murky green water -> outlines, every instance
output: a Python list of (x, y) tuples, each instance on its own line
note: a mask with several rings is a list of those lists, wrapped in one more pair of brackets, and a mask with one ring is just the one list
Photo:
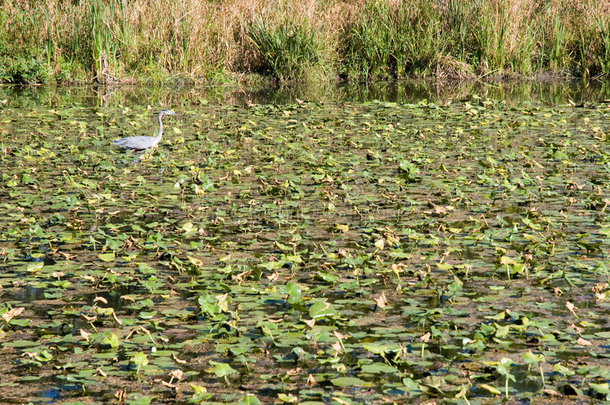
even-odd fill
[[(0, 89), (0, 160), (0, 342), (6, 403), (126, 400), (130, 403), (170, 402), (406, 403), (429, 400), (495, 404), (507, 394), (512, 401), (600, 401), (608, 396), (609, 287), (608, 282), (610, 139), (607, 85), (539, 83), (435, 89), (427, 85), (284, 90), (274, 93), (210, 89)], [(155, 132), (155, 113), (168, 106), (180, 114), (165, 119), (166, 136), (154, 152), (138, 155), (113, 148), (112, 139)]]
[(296, 99), (318, 102), (368, 101), (377, 100), (405, 103), (413, 103), (425, 99), (439, 104), (443, 104), (470, 98), (474, 96), (504, 101), (508, 103), (529, 103), (546, 105), (594, 103), (610, 99), (610, 81), (579, 81), (550, 80), (546, 81), (472, 82), (446, 84), (420, 81), (384, 82), (365, 85), (338, 85), (331, 83), (324, 85), (307, 85), (278, 87), (268, 86), (252, 89), (232, 85), (222, 86), (168, 86), (164, 87), (146, 86), (97, 87), (85, 86), (61, 87), (22, 87), (8, 86), (0, 87), (0, 100), (11, 99), (15, 106), (34, 107), (38, 106), (53, 107), (83, 106), (92, 107), (142, 106), (216, 104), (234, 105), (261, 104), (279, 104), (294, 103)]

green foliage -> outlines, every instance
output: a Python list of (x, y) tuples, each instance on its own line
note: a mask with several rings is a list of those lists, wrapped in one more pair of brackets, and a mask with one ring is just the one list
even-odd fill
[(394, 4), (379, 0), (369, 0), (352, 23), (347, 27), (343, 40), (344, 68), (348, 76), (357, 79), (388, 78), (401, 78), (409, 73), (418, 72), (422, 73), (430, 70), (444, 51), (444, 45), (440, 38), (440, 19), (434, 7), (426, 6), (427, 2), (423, 1), (412, 4), (401, 2)]
[(0, 82), (22, 84), (37, 84), (47, 82), (51, 76), (51, 72), (47, 64), (41, 58), (28, 55), (13, 56), (7, 55), (0, 55)]
[(210, 361), (209, 360), (209, 365), (213, 367), (207, 370), (213, 372), (216, 376), (221, 378), (225, 378), (233, 374), (237, 373), (238, 372), (229, 365), (230, 364), (220, 362)]
[(558, 8), (554, 2), (539, 2), (530, 6), (508, 0), (492, 1), (451, 0), (440, 2), (420, 0), (401, 1), (371, 0), (339, 3), (315, 1), (306, 8), (295, 0), (273, 3), (248, 15), (242, 2), (212, 2), (201, 0), (181, 0), (168, 9), (163, 3), (146, 1), (137, 3), (121, 0), (44, 3), (27, 0), (4, 4), (0, 13), (0, 81), (21, 84), (95, 79), (103, 83), (135, 77), (143, 81), (172, 81), (205, 80), (225, 83), (234, 80), (235, 74), (246, 72), (262, 73), (282, 81), (310, 79), (325, 80), (338, 74), (357, 81), (405, 77), (416, 75), (470, 77), (476, 72), (481, 75), (509, 72), (528, 74), (539, 72), (565, 73), (593, 76), (610, 73), (610, 20), (604, 8), (580, 0)]
[(610, 74), (610, 16), (605, 15), (601, 15), (596, 17), (596, 21), (599, 35), (599, 50), (596, 54), (598, 59), (598, 64), (603, 74), (607, 75)]
[(264, 60), (264, 68), (273, 76), (283, 81), (305, 78), (314, 73), (315, 69), (323, 68), (322, 45), (315, 30), (293, 21), (282, 21), (276, 27), (259, 18), (247, 26), (247, 34)]
[(580, 56), (580, 73), (584, 76), (594, 76), (602, 74), (606, 75), (610, 74), (610, 16), (599, 12), (594, 19), (595, 25), (584, 27), (579, 31), (578, 45), (579, 51), (574, 53)]
[(130, 360), (137, 368), (136, 373), (139, 373), (142, 366), (145, 366), (149, 364), (149, 361), (145, 353), (141, 352), (136, 352), (130, 359)]
[[(183, 402), (246, 403), (271, 402), (304, 403), (331, 401), (379, 403), (438, 401), (497, 401), (500, 394), (514, 402), (545, 400), (545, 394), (567, 388), (589, 402), (608, 397), (607, 343), (610, 333), (605, 328), (609, 295), (607, 256), (610, 228), (607, 205), (610, 156), (606, 147), (609, 106), (602, 102), (585, 109), (564, 102), (570, 93), (554, 105), (498, 101), (476, 97), (450, 103), (370, 101), (231, 105), (192, 101), (192, 93), (166, 93), (183, 115), (156, 150), (139, 155), (111, 148), (111, 140), (130, 132), (145, 134), (155, 118), (138, 97), (119, 97), (103, 108), (82, 107), (81, 96), (40, 98), (35, 105), (3, 88), (0, 130), (3, 197), (0, 202), (0, 332), (5, 367), (19, 371), (2, 375), (7, 388), (5, 402), (35, 402), (57, 387), (75, 387), (61, 392), (69, 400), (101, 402), (117, 393), (119, 402), (175, 402), (178, 389)], [(145, 94), (147, 101), (156, 96), (152, 86)]]

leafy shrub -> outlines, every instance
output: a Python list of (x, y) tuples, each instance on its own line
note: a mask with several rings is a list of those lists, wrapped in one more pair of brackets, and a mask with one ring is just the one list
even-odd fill
[(51, 75), (51, 72), (47, 64), (37, 57), (19, 56), (14, 56), (4, 55), (0, 57), (0, 81), (5, 83), (24, 84), (35, 84), (47, 82)]

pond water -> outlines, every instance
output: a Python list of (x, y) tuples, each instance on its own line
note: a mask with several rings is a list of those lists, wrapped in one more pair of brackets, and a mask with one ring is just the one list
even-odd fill
[(263, 104), (278, 104), (295, 103), (296, 99), (318, 102), (363, 102), (375, 100), (405, 103), (411, 103), (427, 100), (440, 104), (446, 104), (475, 96), (513, 103), (527, 103), (547, 105), (594, 103), (610, 99), (610, 81), (557, 80), (542, 81), (472, 82), (445, 84), (421, 81), (383, 82), (366, 85), (354, 85), (330, 83), (325, 85), (265, 86), (246, 88), (231, 85), (223, 86), (131, 86), (109, 87), (76, 86), (60, 87), (30, 87), (8, 86), (0, 87), (0, 100), (10, 99), (14, 107), (58, 107), (81, 106), (85, 107), (152, 106), (164, 105), (169, 106), (185, 105), (218, 104), (243, 106), (250, 103)]
[[(496, 403), (507, 395), (512, 402), (572, 403), (609, 399), (610, 279), (608, 272), (610, 178), (610, 86), (603, 82), (579, 83), (536, 82), (442, 87), (424, 83), (379, 84), (368, 88), (340, 86), (252, 91), (230, 88), (0, 88), (0, 345), (5, 403), (65, 403), (123, 401), (130, 403), (407, 403), (433, 400), (461, 403)], [(123, 136), (154, 135), (156, 115), (161, 108), (173, 108), (179, 115), (164, 118), (165, 137), (154, 151), (138, 155), (112, 147), (112, 141)]]

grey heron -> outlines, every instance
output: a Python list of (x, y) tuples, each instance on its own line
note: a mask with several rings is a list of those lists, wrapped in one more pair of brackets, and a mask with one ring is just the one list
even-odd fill
[(128, 137), (116, 140), (112, 143), (115, 145), (127, 149), (131, 149), (136, 151), (140, 151), (151, 148), (157, 145), (160, 141), (162, 137), (163, 132), (162, 117), (165, 115), (175, 115), (175, 112), (165, 109), (159, 113), (158, 118), (158, 122), (159, 126), (158, 133), (156, 137), (150, 136), (140, 136)]

